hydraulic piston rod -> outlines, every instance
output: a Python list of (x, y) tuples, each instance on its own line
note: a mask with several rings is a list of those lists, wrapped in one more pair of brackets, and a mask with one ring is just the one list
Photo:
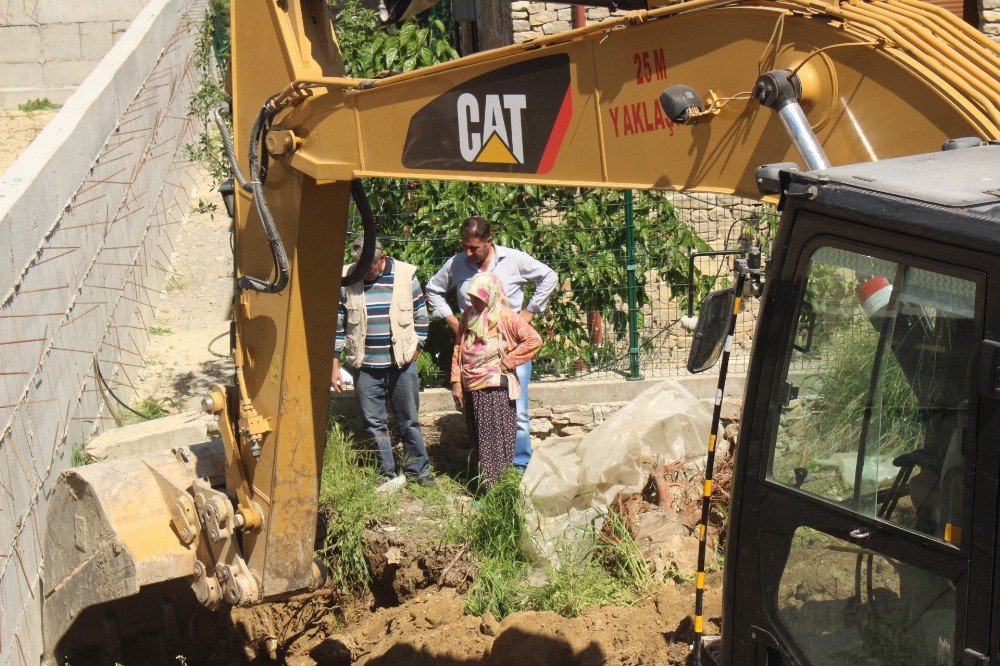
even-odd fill
[(775, 109), (784, 127), (809, 170), (828, 168), (831, 164), (811, 127), (799, 103), (801, 92), (801, 81), (791, 70), (774, 70), (761, 75), (754, 86), (753, 95), (763, 105)]

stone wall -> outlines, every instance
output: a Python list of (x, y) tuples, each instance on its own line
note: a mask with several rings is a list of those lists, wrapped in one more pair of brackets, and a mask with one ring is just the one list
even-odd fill
[[(572, 6), (567, 4), (530, 2), (521, 0), (511, 3), (511, 19), (513, 23), (513, 44), (571, 29), (572, 25)], [(980, 29), (993, 40), (1000, 42), (1000, 0), (977, 0)], [(587, 23), (599, 22), (611, 16), (619, 16), (625, 13), (621, 11), (611, 12), (606, 8), (590, 6), (587, 10)]]
[(57, 103), (63, 103), (109, 50), (149, 0), (107, 0), (80, 2), (68, 2), (64, 0), (6, 0), (0, 7), (0, 64), (3, 74), (0, 84), (0, 107), (12, 106), (34, 98), (46, 98)]
[[(616, 412), (641, 392), (655, 385), (660, 380), (625, 381), (619, 380), (534, 382), (530, 386), (530, 410), (532, 439), (538, 445), (548, 445), (559, 438), (587, 433)], [(420, 423), (428, 446), (463, 450), (469, 446), (464, 415), (455, 409), (450, 389), (427, 389), (420, 393)], [(723, 404), (723, 419), (727, 424), (739, 419), (746, 375), (735, 373), (729, 377)], [(351, 393), (332, 395), (331, 411), (358, 434), (363, 434), (356, 399)], [(711, 398), (716, 394), (717, 377), (685, 375), (674, 378), (699, 398)], [(726, 437), (736, 437), (734, 428)]]
[(1000, 42), (1000, 0), (978, 0), (978, 6), (980, 21), (980, 29), (994, 41)]

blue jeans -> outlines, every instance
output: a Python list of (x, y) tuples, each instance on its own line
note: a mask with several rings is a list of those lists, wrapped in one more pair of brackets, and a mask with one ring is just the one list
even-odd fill
[(387, 476), (395, 476), (395, 464), (388, 430), (387, 407), (392, 409), (403, 444), (405, 473), (411, 477), (422, 477), (429, 474), (429, 462), (418, 419), (419, 397), (419, 381), (417, 363), (410, 363), (403, 367), (375, 368), (364, 367), (354, 371), (355, 392), (361, 411), (366, 430), (377, 444), (383, 471)]
[(528, 387), (532, 369), (532, 364), (530, 360), (516, 368), (516, 372), (521, 389), (520, 397), (516, 400), (516, 408), (517, 430), (513, 462), (515, 467), (523, 472), (531, 458), (532, 452), (530, 428), (529, 405)]

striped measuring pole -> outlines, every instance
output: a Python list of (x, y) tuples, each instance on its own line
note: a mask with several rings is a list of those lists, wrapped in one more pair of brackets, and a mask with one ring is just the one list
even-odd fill
[(705, 477), (703, 487), (702, 510), (698, 529), (699, 543), (696, 579), (696, 595), (694, 625), (694, 662), (696, 666), (701, 666), (701, 656), (704, 631), (704, 587), (708, 529), (712, 493), (716, 442), (720, 425), (722, 404), (738, 313), (741, 311), (742, 295), (746, 282), (746, 272), (738, 271), (736, 280), (734, 305), (722, 354), (707, 453)]

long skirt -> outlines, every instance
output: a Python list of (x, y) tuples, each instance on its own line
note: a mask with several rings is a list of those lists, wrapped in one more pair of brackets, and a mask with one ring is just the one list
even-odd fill
[(503, 471), (512, 464), (517, 430), (516, 423), (516, 402), (509, 399), (508, 388), (489, 388), (473, 391), (466, 391), (464, 395), (466, 419), (471, 442), (479, 460), (480, 472), (480, 484), (484, 492), (488, 491), (498, 480)]

